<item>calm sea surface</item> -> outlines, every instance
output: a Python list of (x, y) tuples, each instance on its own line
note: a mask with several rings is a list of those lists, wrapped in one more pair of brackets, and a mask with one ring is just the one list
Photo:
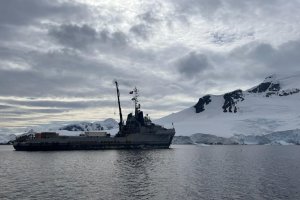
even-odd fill
[(244, 199), (300, 199), (300, 146), (203, 146), (173, 145), (171, 149), (165, 150), (122, 150), (88, 151), (35, 152), (15, 152), (12, 146), (0, 146), (0, 199), (109, 199), (171, 199)]

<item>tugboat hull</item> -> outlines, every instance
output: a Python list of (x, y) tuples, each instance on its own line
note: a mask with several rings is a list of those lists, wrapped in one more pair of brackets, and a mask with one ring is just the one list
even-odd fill
[(18, 145), (14, 145), (15, 150), (18, 151), (55, 151), (82, 150), (97, 150), (118, 149), (168, 149), (170, 145), (166, 144), (167, 145), (157, 144), (151, 144), (123, 145), (79, 145), (57, 144), (37, 145), (28, 145), (16, 144)]
[(29, 141), (19, 142), (14, 142), (13, 145), (16, 151), (48, 151), (71, 150), (94, 150), (117, 149), (165, 149), (169, 148), (174, 135), (175, 134), (155, 135), (150, 135), (134, 134), (127, 137), (96, 137), (74, 136), (60, 136), (56, 138), (34, 139)]

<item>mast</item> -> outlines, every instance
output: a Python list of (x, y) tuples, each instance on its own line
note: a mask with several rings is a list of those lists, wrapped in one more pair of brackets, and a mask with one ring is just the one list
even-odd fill
[(134, 90), (129, 93), (134, 95), (134, 98), (133, 96), (132, 101), (134, 101), (135, 111), (135, 116), (137, 117), (138, 112), (140, 108), (140, 104), (138, 104), (139, 100), (138, 102), (138, 96), (139, 96), (137, 88), (136, 87), (133, 89)]
[(120, 119), (119, 126), (119, 131), (121, 134), (123, 123), (122, 112), (121, 108), (120, 99), (120, 94), (118, 86), (118, 82), (116, 80), (115, 83), (117, 91), (118, 104), (119, 110)]

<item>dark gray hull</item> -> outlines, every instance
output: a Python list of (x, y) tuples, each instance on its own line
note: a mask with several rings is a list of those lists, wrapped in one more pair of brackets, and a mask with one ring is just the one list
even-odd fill
[(26, 146), (22, 145), (14, 145), (15, 150), (18, 151), (58, 151), (79, 150), (97, 150), (118, 149), (165, 149), (169, 148), (170, 145), (166, 144), (165, 145), (161, 144), (147, 144), (119, 145), (84, 145), (80, 144), (76, 145), (69, 144), (71, 145), (59, 144), (48, 144), (46, 145), (30, 145)]
[(19, 142), (14, 142), (13, 145), (16, 151), (49, 151), (72, 150), (94, 150), (117, 149), (164, 149), (169, 148), (175, 133), (170, 134), (153, 135), (143, 134), (134, 134), (124, 137), (93, 137), (71, 136), (61, 136), (56, 138), (40, 139), (34, 139), (29, 141)]

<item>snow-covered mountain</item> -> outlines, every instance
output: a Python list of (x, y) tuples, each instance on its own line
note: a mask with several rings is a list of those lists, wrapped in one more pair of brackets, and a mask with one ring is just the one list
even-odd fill
[[(31, 134), (36, 132), (40, 132), (51, 131), (57, 132), (61, 135), (67, 135), (71, 136), (74, 135), (78, 135), (84, 131), (95, 131), (104, 130), (108, 132), (113, 135), (117, 133), (118, 129), (118, 122), (111, 118), (107, 119), (103, 121), (91, 122), (75, 122), (71, 124), (62, 126), (47, 124), (34, 127), (31, 127), (24, 131), (25, 133), (16, 134), (18, 135)], [(6, 144), (16, 139), (16, 135), (14, 134), (0, 134), (0, 144)]]
[(268, 77), (260, 84), (245, 91), (239, 89), (222, 95), (206, 95), (200, 98), (198, 102), (193, 106), (179, 112), (171, 114), (156, 121), (158, 123), (165, 126), (169, 126), (173, 122), (176, 129), (176, 135), (188, 136), (197, 133), (209, 134), (228, 138), (233, 136), (264, 135), (271, 133), (280, 131), (293, 130), (300, 128), (300, 73), (296, 73), (292, 75), (273, 75)]
[(12, 134), (7, 135), (9, 134), (0, 134), (0, 144), (6, 144), (10, 142), (15, 140), (16, 139), (16, 135)]
[(75, 136), (78, 135), (84, 131), (105, 131), (113, 135), (115, 135), (118, 131), (118, 122), (115, 120), (111, 118), (109, 118), (103, 121), (89, 122), (80, 122), (74, 123), (67, 125), (63, 126), (59, 128), (53, 129), (52, 127), (51, 131), (53, 131), (57, 132), (61, 135)]
[(91, 122), (83, 122), (71, 124), (59, 128), (59, 130), (74, 131), (94, 131), (105, 130), (109, 130), (113, 129), (118, 128), (118, 122), (115, 120), (111, 118), (110, 118), (103, 121)]

